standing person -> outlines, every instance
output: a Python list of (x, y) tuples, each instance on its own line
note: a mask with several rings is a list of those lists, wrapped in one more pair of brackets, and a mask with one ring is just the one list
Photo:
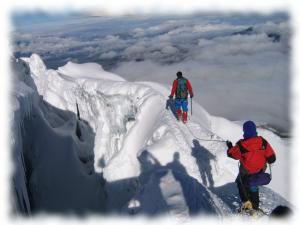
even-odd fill
[(192, 87), (188, 79), (184, 78), (181, 71), (178, 71), (176, 75), (177, 75), (177, 80), (176, 78), (173, 82), (171, 93), (169, 97), (170, 98), (172, 99), (175, 93), (175, 106), (177, 118), (179, 120), (183, 119), (182, 120), (185, 124), (187, 121), (188, 113), (187, 115), (188, 109), (188, 100), (187, 102), (188, 94), (189, 92), (190, 98), (193, 98), (193, 94)]
[(258, 178), (257, 174), (264, 172), (267, 166), (267, 163), (271, 164), (275, 162), (276, 156), (274, 151), (269, 143), (262, 137), (257, 135), (256, 127), (255, 123), (251, 121), (248, 121), (243, 124), (244, 139), (237, 142), (234, 147), (230, 141), (226, 142), (228, 148), (227, 153), (228, 157), (239, 160), (240, 164), (239, 173), (236, 180), (242, 205), (241, 209), (255, 210), (259, 210), (259, 192), (258, 185), (248, 185), (247, 178), (249, 181), (249, 177), (256, 177), (256, 179), (262, 179), (262, 177)]

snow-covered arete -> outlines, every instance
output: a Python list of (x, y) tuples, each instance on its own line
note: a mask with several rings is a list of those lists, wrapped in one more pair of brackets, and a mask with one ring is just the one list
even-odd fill
[[(238, 141), (242, 136), (242, 128), (240, 123), (212, 116), (196, 102), (193, 102), (193, 114), (186, 126), (174, 118), (172, 103), (166, 100), (170, 89), (158, 83), (148, 82), (128, 82), (117, 75), (104, 71), (100, 65), (94, 63), (78, 64), (70, 62), (56, 70), (48, 70), (39, 56), (34, 54), (29, 58), (14, 61), (15, 71), (14, 88), (12, 94), (12, 143), (16, 169), (14, 177), (14, 185), (22, 211), (38, 210), (88, 212), (115, 211), (125, 214), (167, 215), (180, 221), (189, 219), (193, 215), (216, 215), (221, 216), (234, 214), (239, 202), (236, 186), (234, 181), (238, 172), (237, 162), (227, 157), (224, 140)], [(287, 204), (289, 187), (281, 184), (290, 182), (285, 174), (288, 173), (288, 146), (285, 140), (266, 130), (261, 129), (257, 132), (268, 140), (277, 153), (277, 161), (273, 168), (273, 180), (269, 186), (261, 189), (262, 208), (269, 212), (279, 204)], [(104, 186), (102, 176), (107, 180)]]

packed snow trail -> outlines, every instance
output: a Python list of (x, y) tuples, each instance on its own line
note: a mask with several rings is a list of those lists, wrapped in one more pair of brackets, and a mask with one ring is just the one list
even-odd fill
[[(66, 135), (76, 132), (74, 120), (63, 112), (77, 113), (76, 103), (78, 105), (80, 116), (91, 130), (83, 129), (84, 124), (80, 125), (84, 132), (90, 134), (84, 139), (92, 148), (94, 159), (90, 161), (90, 148), (85, 148), (77, 143), (75, 148), (69, 147), (82, 159), (86, 162), (93, 162), (93, 168), (97, 175), (103, 175), (106, 181), (106, 210), (115, 212), (138, 215), (146, 214), (153, 215), (165, 215), (184, 221), (195, 215), (213, 215), (222, 217), (226, 215), (234, 214), (239, 202), (236, 186), (233, 182), (238, 172), (237, 162), (228, 158), (226, 154), (226, 147), (224, 140), (236, 141), (242, 137), (241, 125), (221, 118), (211, 116), (197, 103), (193, 102), (193, 114), (186, 125), (177, 121), (172, 110), (172, 104), (168, 104), (166, 98), (169, 94), (169, 89), (161, 84), (148, 82), (128, 82), (117, 75), (104, 71), (100, 65), (93, 63), (80, 64), (68, 63), (57, 70), (48, 70), (38, 55), (33, 55), (29, 58), (23, 58), (29, 69), (38, 93), (47, 104), (58, 107), (49, 114), (50, 107), (45, 107), (35, 104), (36, 108), (42, 107), (48, 123), (54, 125), (61, 124), (59, 133)], [(272, 190), (266, 189), (273, 197), (266, 202), (262, 204), (264, 210), (269, 211), (279, 204), (288, 204), (288, 202), (273, 191), (284, 191), (275, 185)], [(284, 161), (284, 143), (280, 138), (268, 131), (259, 130), (278, 151), (279, 159)], [(267, 191), (262, 191), (262, 200), (267, 199)], [(92, 183), (85, 183), (93, 188)], [(278, 179), (275, 173), (274, 180)], [(276, 170), (280, 169), (279, 165)]]

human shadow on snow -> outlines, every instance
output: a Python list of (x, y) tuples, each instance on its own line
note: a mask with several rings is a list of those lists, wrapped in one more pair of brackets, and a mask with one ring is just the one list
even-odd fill
[(180, 183), (183, 193), (184, 198), (189, 210), (189, 214), (192, 215), (206, 214), (207, 215), (212, 214), (216, 214), (216, 210), (217, 206), (213, 204), (213, 200), (207, 189), (194, 178), (188, 175), (185, 167), (181, 164), (180, 159), (180, 154), (176, 151), (173, 156), (173, 161), (167, 164), (166, 167), (171, 170), (175, 179)]
[(210, 151), (201, 145), (200, 144), (198, 140), (194, 139), (193, 142), (192, 152), (191, 154), (194, 158), (195, 156), (196, 161), (201, 177), (202, 181), (204, 185), (210, 188), (214, 187), (214, 182), (212, 174), (212, 170), (211, 161), (215, 161), (216, 160), (216, 156), (211, 153), (210, 152)]
[[(127, 210), (131, 215), (137, 214), (141, 209), (143, 214), (151, 216), (156, 216), (164, 214), (171, 207), (167, 202), (161, 188), (165, 185), (161, 183), (163, 178), (170, 179), (174, 179), (181, 185), (181, 193), (176, 193), (179, 195), (183, 195), (184, 203), (187, 206), (189, 215), (212, 214), (216, 214), (217, 205), (214, 205), (211, 195), (206, 187), (205, 187), (187, 173), (186, 168), (180, 163), (180, 155), (177, 151), (173, 155), (173, 160), (164, 166), (162, 166), (159, 162), (148, 150), (144, 150), (138, 158), (141, 169), (141, 175), (138, 177), (141, 187), (140, 191), (141, 195), (138, 194), (135, 199), (139, 202), (139, 206), (132, 208), (127, 208)], [(141, 198), (145, 198), (144, 192), (147, 192), (151, 199), (138, 199)], [(142, 205), (144, 201), (148, 203), (146, 205)], [(155, 206), (162, 207), (156, 210)], [(170, 178), (170, 173), (172, 174), (172, 178)], [(173, 186), (168, 188), (174, 188)]]
[(166, 102), (166, 109), (169, 110), (170, 109), (174, 117), (177, 118), (175, 105), (174, 102), (176, 100), (171, 99), (167, 99)]

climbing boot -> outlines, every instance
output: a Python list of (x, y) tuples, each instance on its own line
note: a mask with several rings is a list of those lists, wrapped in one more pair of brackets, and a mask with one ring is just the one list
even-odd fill
[(176, 112), (178, 122), (179, 121), (180, 121), (182, 117), (182, 110), (180, 109), (179, 108)]
[(249, 201), (244, 202), (241, 207), (241, 211), (252, 210), (253, 208), (251, 201), (247, 200)]
[(188, 116), (187, 112), (183, 112), (183, 123), (187, 123)]

